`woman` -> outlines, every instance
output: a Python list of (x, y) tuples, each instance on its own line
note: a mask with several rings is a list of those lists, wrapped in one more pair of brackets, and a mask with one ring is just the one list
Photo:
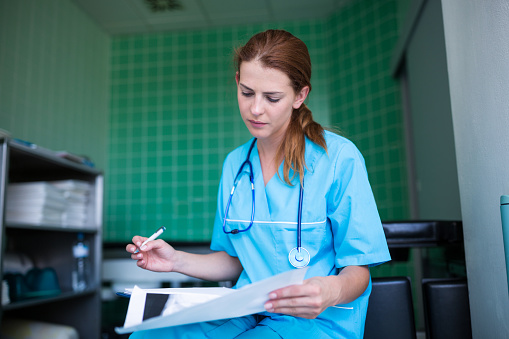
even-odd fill
[[(326, 131), (313, 120), (311, 112), (304, 103), (310, 91), (311, 63), (306, 45), (287, 31), (269, 30), (254, 36), (236, 52), (238, 100), (241, 117), (254, 138), (230, 153), (225, 160), (218, 195), (218, 205), (211, 245), (213, 253), (205, 255), (190, 254), (175, 250), (163, 240), (148, 242), (137, 255), (133, 253), (146, 238), (135, 236), (126, 249), (142, 268), (154, 271), (174, 271), (211, 281), (237, 280), (236, 288), (297, 267), (309, 266), (304, 283), (272, 291), (265, 306), (266, 312), (246, 317), (133, 333), (132, 338), (279, 338), (293, 338), (315, 334), (320, 338), (362, 338), (368, 300), (371, 289), (369, 267), (391, 260), (362, 157), (356, 147), (347, 139)], [(252, 194), (249, 176), (252, 172), (256, 194)], [(238, 182), (235, 191), (229, 200), (234, 182)]]

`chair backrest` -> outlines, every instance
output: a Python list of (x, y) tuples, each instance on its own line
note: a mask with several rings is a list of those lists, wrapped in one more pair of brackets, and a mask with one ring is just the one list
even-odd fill
[(416, 335), (414, 314), (410, 279), (407, 277), (386, 277), (382, 278), (372, 278), (372, 290), (368, 306), (364, 335), (364, 339), (415, 339)]
[(425, 313), (426, 334), (428, 339), (446, 339), (455, 338), (468, 339), (472, 338), (468, 290), (466, 279), (423, 279), (423, 301)]

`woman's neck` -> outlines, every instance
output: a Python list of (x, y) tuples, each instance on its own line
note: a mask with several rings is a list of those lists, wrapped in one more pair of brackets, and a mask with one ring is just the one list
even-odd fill
[(264, 141), (258, 140), (257, 143), (258, 152), (263, 176), (265, 185), (266, 185), (276, 173), (283, 159), (276, 159), (278, 148), (281, 142), (268, 141)]

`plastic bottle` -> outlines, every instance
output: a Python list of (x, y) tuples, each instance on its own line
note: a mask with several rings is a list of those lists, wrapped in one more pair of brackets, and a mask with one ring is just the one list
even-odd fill
[(73, 249), (74, 265), (72, 273), (72, 287), (74, 291), (82, 291), (88, 288), (89, 282), (89, 247), (88, 242), (84, 240), (84, 236), (83, 233), (78, 233), (77, 240), (73, 245)]

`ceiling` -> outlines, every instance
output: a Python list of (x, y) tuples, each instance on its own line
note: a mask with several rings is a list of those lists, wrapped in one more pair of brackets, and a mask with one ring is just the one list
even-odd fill
[(92, 18), (107, 33), (113, 35), (148, 33), (167, 31), (213, 28), (223, 26), (244, 24), (263, 23), (278, 21), (323, 18), (329, 15), (348, 0), (192, 0), (71, 0), (80, 8)]

